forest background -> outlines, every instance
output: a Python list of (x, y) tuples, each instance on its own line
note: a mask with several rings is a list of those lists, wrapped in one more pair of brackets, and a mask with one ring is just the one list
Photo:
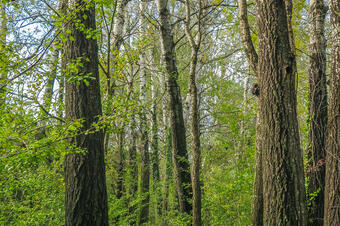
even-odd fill
[[(255, 169), (257, 115), (258, 109), (257, 76), (247, 50), (247, 41), (252, 43), (255, 50), (259, 51), (255, 1), (230, 0), (166, 1), (107, 0), (77, 1), (73, 9), (66, 9), (67, 1), (25, 0), (1, 1), (0, 66), (0, 225), (64, 225), (68, 203), (65, 199), (65, 174), (71, 161), (67, 156), (77, 155), (86, 156), (86, 151), (73, 143), (72, 138), (103, 133), (103, 153), (105, 157), (105, 171), (109, 224), (124, 225), (138, 224), (153, 225), (189, 225), (192, 219), (188, 206), (194, 205), (194, 213), (197, 206), (194, 200), (185, 199), (186, 195), (197, 192), (194, 184), (198, 185), (201, 198), (199, 215), (202, 225), (250, 225), (252, 221), (252, 206)], [(299, 135), (304, 156), (304, 171), (306, 178), (307, 208), (313, 209), (313, 200), (317, 200), (320, 193), (318, 186), (311, 188), (310, 178), (313, 172), (324, 172), (325, 155), (315, 159), (311, 154), (314, 145), (311, 133), (315, 125), (311, 124), (311, 92), (311, 44), (313, 40), (312, 6), (306, 0), (294, 0), (292, 6), (291, 27), (294, 37), (296, 66), (295, 83)], [(87, 118), (72, 118), (71, 99), (67, 92), (67, 86), (92, 87), (96, 80), (100, 83), (99, 101), (101, 115), (86, 129)], [(82, 31), (88, 39), (97, 41), (98, 66), (98, 78), (81, 70), (92, 58), (71, 58), (72, 42), (78, 38), (74, 33), (72, 26)], [(169, 75), (169, 67), (164, 56), (165, 28), (169, 29), (170, 36), (173, 40), (170, 51), (175, 74)], [(325, 6), (322, 25), (325, 40), (331, 40), (332, 34), (329, 14)], [(179, 105), (182, 110), (183, 132), (177, 136), (173, 135), (175, 130), (174, 113)], [(326, 75), (330, 74), (331, 44), (325, 42), (325, 66), (322, 79), (326, 86)], [(95, 2), (95, 27), (88, 28), (82, 25), (93, 14), (81, 13), (93, 10)], [(245, 6), (247, 22), (242, 15), (242, 6)], [(171, 97), (171, 88), (178, 96)], [(173, 146), (182, 142), (182, 149)], [(173, 150), (186, 150), (179, 154)], [(178, 178), (188, 181), (181, 184)], [(167, 11), (167, 17), (159, 13)], [(89, 104), (98, 100), (90, 99)]]

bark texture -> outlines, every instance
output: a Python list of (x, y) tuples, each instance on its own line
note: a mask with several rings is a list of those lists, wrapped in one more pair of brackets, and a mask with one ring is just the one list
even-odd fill
[(326, 9), (323, 0), (311, 0), (309, 8), (309, 20), (311, 25), (309, 53), (310, 57), (309, 80), (309, 138), (308, 163), (307, 175), (309, 178), (308, 191), (307, 189), (308, 195), (307, 199), (309, 204), (308, 215), (308, 225), (323, 225), (324, 205), (325, 168), (325, 149), (326, 137), (327, 115), (327, 97), (326, 74), (326, 40), (324, 34), (324, 25), (326, 13)]
[(260, 93), (259, 97), (261, 130), (262, 140), (261, 144), (262, 148), (262, 152), (263, 200), (263, 225), (306, 225), (305, 211), (305, 197), (302, 154), (299, 137), (296, 107), (295, 73), (295, 56), (290, 43), (288, 20), (286, 9), (286, 5), (284, 0), (257, 0), (257, 19), (259, 39), (259, 51), (258, 73)]
[[(95, 6), (80, 0), (66, 2), (66, 13), (73, 15), (73, 19), (65, 24), (65, 35), (67, 39), (64, 44), (64, 59), (65, 65), (75, 64), (77, 60), (82, 63), (76, 66), (77, 70), (69, 67), (65, 67), (67, 78), (77, 77), (80, 78), (87, 74), (94, 78), (88, 80), (89, 84), (87, 86), (81, 79), (80, 83), (67, 81), (66, 88), (66, 118), (72, 120), (83, 120), (82, 127), (75, 136), (68, 140), (76, 150), (71, 150), (73, 153), (69, 154), (65, 157), (65, 183), (66, 187), (65, 192), (65, 225), (108, 225), (108, 216), (107, 195), (105, 177), (104, 148), (103, 138), (104, 135), (102, 130), (97, 131), (92, 128), (92, 124), (96, 122), (102, 113), (99, 82), (98, 67), (98, 52), (97, 41), (92, 38), (86, 38), (87, 34), (76, 26), (75, 21), (79, 20), (84, 27), (86, 32), (89, 29), (95, 30)], [(85, 151), (82, 153), (77, 153), (73, 152), (78, 149)], [(91, 129), (92, 133), (86, 133), (84, 132)]]
[(198, 93), (197, 89), (196, 80), (196, 72), (198, 60), (198, 54), (200, 47), (202, 35), (201, 36), (202, 10), (202, 4), (201, 0), (198, 1), (198, 31), (196, 37), (193, 36), (190, 28), (191, 26), (191, 11), (190, 0), (185, 0), (186, 7), (186, 11), (185, 32), (191, 48), (191, 57), (189, 74), (190, 106), (190, 130), (192, 138), (192, 168), (191, 172), (192, 182), (192, 203), (193, 207), (192, 214), (193, 215), (192, 222), (193, 226), (198, 226), (202, 225), (201, 214), (201, 191), (200, 174), (201, 160), (200, 141), (199, 118)]
[(180, 88), (177, 82), (178, 74), (175, 55), (175, 48), (170, 21), (170, 16), (167, 4), (168, 0), (158, 0), (159, 25), (160, 25), (162, 57), (165, 64), (165, 72), (167, 76), (166, 86), (169, 98), (170, 123), (171, 127), (172, 143), (173, 167), (176, 180), (176, 189), (179, 205), (179, 212), (184, 213), (191, 214), (192, 207), (191, 200), (192, 197), (191, 192), (191, 187), (190, 168), (186, 146), (186, 137), (183, 116), (183, 111)]
[(340, 1), (336, 0), (329, 0), (330, 7), (331, 19), (331, 28), (332, 32), (331, 37), (332, 50), (330, 88), (329, 116), (328, 131), (326, 149), (326, 176), (325, 199), (325, 206), (324, 225), (327, 226), (340, 225), (340, 34)]

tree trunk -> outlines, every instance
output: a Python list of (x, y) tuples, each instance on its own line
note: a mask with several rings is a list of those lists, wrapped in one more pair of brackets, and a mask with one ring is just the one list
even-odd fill
[[(256, 121), (256, 127), (255, 162), (255, 171), (253, 191), (252, 208), (252, 214), (251, 221), (254, 226), (263, 226), (263, 198), (262, 159), (262, 137), (263, 139), (261, 127), (262, 126), (261, 119), (258, 111)], [(258, 56), (253, 44), (251, 37), (249, 24), (248, 20), (247, 5), (247, 0), (238, 0), (241, 35), (243, 46), (244, 47), (248, 63), (256, 75), (258, 76)]]
[(307, 176), (309, 177), (308, 192), (308, 201), (309, 205), (308, 214), (308, 225), (323, 225), (324, 205), (325, 168), (325, 153), (327, 114), (327, 98), (326, 75), (326, 42), (324, 34), (324, 24), (326, 13), (326, 9), (323, 0), (310, 0), (309, 15), (309, 19), (311, 24), (310, 43), (310, 48), (309, 53), (310, 57), (309, 80), (309, 122), (310, 126), (309, 131), (309, 139), (308, 162)]
[(4, 103), (6, 94), (5, 88), (7, 76), (7, 60), (5, 56), (7, 55), (6, 50), (6, 45), (7, 29), (7, 25), (6, 8), (5, 4), (2, 0), (0, 3), (0, 48), (1, 62), (2, 60), (0, 67), (0, 106)]
[(259, 57), (258, 72), (260, 93), (259, 97), (260, 119), (262, 126), (261, 132), (262, 138), (262, 158), (263, 166), (262, 170), (263, 180), (263, 225), (306, 225), (305, 212), (305, 193), (303, 172), (302, 152), (300, 146), (296, 106), (295, 73), (294, 74), (295, 60), (295, 56), (291, 49), (290, 38), (288, 32), (288, 23), (285, 0), (280, 0), (274, 1), (268, 0), (258, 1), (257, 2), (257, 17), (259, 40)]
[(326, 150), (326, 174), (325, 197), (325, 206), (324, 225), (327, 226), (340, 225), (340, 35), (340, 2), (337, 0), (330, 0), (331, 24), (332, 35), (331, 36), (332, 50), (330, 88), (329, 117)]
[(160, 17), (159, 21), (161, 37), (161, 45), (163, 62), (165, 62), (165, 70), (167, 77), (166, 86), (169, 97), (170, 113), (170, 118), (172, 142), (173, 165), (176, 181), (176, 189), (178, 197), (179, 207), (179, 212), (184, 213), (191, 214), (192, 207), (191, 200), (192, 197), (191, 192), (191, 185), (190, 168), (186, 146), (186, 139), (183, 115), (183, 111), (180, 88), (177, 82), (178, 73), (175, 56), (175, 46), (172, 33), (172, 29), (170, 23), (170, 17), (167, 5), (168, 0), (158, 0), (158, 10)]
[(254, 184), (253, 189), (252, 212), (252, 225), (255, 226), (263, 226), (263, 192), (262, 163), (262, 146), (263, 138), (261, 135), (261, 128), (262, 124), (260, 120), (261, 120), (260, 114), (258, 111), (256, 119), (256, 128), (255, 161), (255, 169)]
[(186, 7), (186, 11), (185, 32), (191, 48), (191, 56), (189, 76), (190, 104), (190, 122), (192, 141), (192, 169), (191, 173), (192, 179), (192, 203), (193, 207), (192, 216), (193, 214), (192, 223), (194, 226), (198, 226), (202, 225), (201, 214), (201, 198), (200, 167), (201, 160), (200, 141), (199, 118), (199, 113), (197, 89), (196, 80), (196, 71), (198, 59), (198, 52), (200, 48), (201, 41), (202, 35), (201, 36), (202, 14), (202, 4), (201, 0), (199, 0), (198, 17), (198, 31), (195, 39), (193, 35), (192, 36), (190, 19), (191, 15), (190, 8), (191, 8), (189, 0), (185, 0)]
[[(150, 180), (150, 171), (149, 148), (149, 142), (147, 126), (147, 114), (145, 110), (146, 104), (146, 55), (144, 50), (141, 50), (139, 64), (140, 62), (140, 90), (141, 94), (140, 97), (141, 103), (145, 107), (141, 109), (140, 116), (141, 147), (141, 157), (142, 162), (141, 169), (141, 185), (142, 203), (140, 219), (141, 224), (147, 223), (149, 219), (149, 206), (150, 196), (149, 192)], [(146, 8), (146, 3), (140, 1), (139, 5), (140, 7), (140, 17), (141, 37), (141, 41), (144, 37), (145, 33), (145, 22), (144, 15)]]
[[(67, 1), (65, 5), (67, 13), (74, 15), (73, 19), (65, 24), (65, 37), (67, 38), (64, 44), (64, 64), (69, 66), (65, 68), (67, 77), (70, 78), (80, 78), (85, 75), (89, 75), (95, 79), (87, 79), (88, 85), (82, 80), (78, 82), (72, 82), (68, 79), (66, 86), (66, 117), (72, 121), (83, 120), (82, 127), (75, 136), (69, 139), (70, 144), (76, 149), (71, 150), (72, 153), (66, 155), (65, 160), (65, 225), (108, 225), (108, 213), (104, 155), (103, 131), (94, 129), (92, 124), (97, 122), (102, 113), (100, 94), (98, 67), (98, 50), (97, 41), (92, 38), (86, 38), (87, 34), (76, 26), (76, 21), (80, 21), (86, 31), (90, 29), (95, 31), (95, 6), (92, 4), (84, 8), (85, 2), (81, 0), (75, 1)], [(76, 153), (79, 149), (84, 150), (84, 152)], [(77, 61), (81, 61), (81, 65), (76, 65)], [(85, 132), (91, 130), (91, 134)], [(70, 64), (75, 64), (73, 68)]]

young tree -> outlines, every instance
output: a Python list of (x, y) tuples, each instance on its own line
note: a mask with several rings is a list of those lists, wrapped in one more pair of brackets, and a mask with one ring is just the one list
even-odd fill
[(193, 209), (193, 215), (192, 224), (196, 226), (200, 226), (202, 224), (201, 215), (201, 198), (200, 167), (201, 160), (200, 141), (199, 118), (199, 111), (197, 90), (196, 79), (196, 74), (198, 59), (198, 55), (201, 43), (202, 37), (201, 29), (202, 24), (203, 10), (202, 1), (200, 0), (198, 2), (198, 15), (197, 22), (198, 24), (196, 37), (192, 34), (191, 27), (191, 10), (190, 0), (185, 0), (186, 9), (185, 32), (191, 48), (191, 56), (189, 76), (190, 94), (190, 118), (191, 134), (193, 142), (192, 143), (192, 175)]
[[(149, 149), (149, 140), (147, 126), (147, 117), (146, 110), (143, 108), (140, 113), (140, 123), (141, 143), (141, 147), (140, 149), (142, 162), (141, 169), (141, 183), (142, 205), (140, 215), (140, 224), (147, 223), (149, 219), (149, 206), (150, 196), (149, 192), (150, 180), (150, 172)], [(144, 50), (141, 50), (139, 62), (140, 64), (140, 93), (141, 91), (140, 100), (144, 107), (146, 104), (146, 88), (147, 90), (146, 81), (146, 55)], [(146, 3), (140, 1), (139, 5), (140, 9), (140, 23), (141, 41), (146, 34), (145, 27), (145, 15), (144, 15), (146, 8)]]
[(327, 9), (326, 8), (323, 0), (311, 0), (309, 8), (309, 19), (311, 24), (310, 47), (309, 53), (310, 57), (309, 80), (309, 122), (310, 126), (309, 131), (309, 145), (308, 158), (309, 162), (308, 172), (309, 176), (308, 193), (308, 202), (310, 202), (310, 206), (308, 210), (308, 224), (313, 225), (323, 225), (324, 201), (325, 169), (325, 151), (326, 135), (327, 113), (327, 98), (326, 75), (326, 40), (324, 34), (324, 23)]
[(64, 4), (65, 10), (65, 15), (70, 15), (70, 19), (64, 23), (65, 36), (64, 49), (64, 62), (67, 80), (66, 87), (66, 118), (75, 121), (82, 121), (82, 126), (73, 137), (69, 138), (70, 143), (74, 149), (70, 150), (72, 153), (67, 154), (65, 158), (65, 225), (108, 225), (108, 215), (107, 196), (105, 176), (104, 147), (104, 134), (102, 130), (94, 128), (93, 124), (97, 122), (102, 113), (100, 94), (98, 67), (98, 48), (95, 33), (96, 28), (95, 21), (95, 4), (81, 0), (71, 1), (65, 0)]
[(325, 226), (340, 225), (340, 152), (340, 35), (339, 37), (340, 29), (340, 2), (336, 0), (330, 0), (329, 3), (331, 15), (331, 23), (332, 33), (331, 37), (332, 49), (330, 88), (329, 117), (326, 149), (326, 170), (325, 201), (324, 224)]
[(262, 169), (263, 191), (263, 224), (268, 225), (306, 225), (305, 208), (305, 197), (302, 154), (299, 137), (296, 107), (295, 72), (295, 55), (291, 44), (292, 38), (289, 34), (289, 20), (286, 9), (287, 5), (284, 0), (271, 1), (269, 0), (258, 1), (257, 2), (257, 16), (259, 47), (258, 77), (259, 81), (259, 108), (261, 125), (262, 147)]
[[(263, 192), (262, 169), (262, 149), (261, 142), (262, 142), (261, 127), (260, 116), (258, 112), (256, 119), (256, 139), (255, 150), (256, 148), (255, 157), (255, 171), (253, 191), (252, 210), (252, 224), (258, 226), (263, 225)], [(254, 46), (251, 38), (250, 27), (248, 20), (247, 5), (247, 0), (238, 0), (239, 12), (240, 27), (241, 37), (244, 49), (249, 65), (253, 71), (256, 75), (258, 74), (257, 70), (258, 62), (258, 56)], [(252, 93), (257, 95), (256, 88), (259, 84), (254, 84)]]
[(192, 207), (191, 200), (192, 197), (191, 192), (191, 185), (190, 168), (186, 146), (186, 139), (181, 96), (181, 91), (177, 82), (178, 74), (175, 52), (175, 47), (170, 20), (170, 14), (168, 8), (168, 0), (158, 0), (158, 12), (160, 17), (159, 20), (160, 38), (162, 53), (162, 59), (165, 65), (165, 72), (167, 77), (166, 86), (169, 98), (169, 106), (171, 130), (172, 142), (172, 151), (173, 165), (176, 182), (176, 189), (179, 205), (179, 212), (184, 213), (191, 214)]
[(5, 58), (6, 54), (6, 42), (7, 30), (7, 26), (6, 9), (4, 1), (1, 1), (0, 4), (0, 58), (0, 70), (0, 106), (2, 105), (5, 99), (5, 84), (7, 76), (6, 62)]

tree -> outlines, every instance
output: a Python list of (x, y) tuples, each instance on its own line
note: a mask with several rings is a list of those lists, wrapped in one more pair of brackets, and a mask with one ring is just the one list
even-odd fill
[(160, 37), (162, 53), (162, 59), (165, 65), (165, 72), (167, 77), (166, 86), (169, 98), (169, 106), (171, 130), (172, 142), (172, 151), (173, 165), (176, 182), (176, 190), (178, 198), (179, 208), (179, 212), (184, 213), (191, 214), (192, 207), (191, 202), (192, 195), (191, 194), (191, 185), (190, 168), (186, 146), (186, 139), (181, 96), (181, 91), (177, 82), (178, 74), (175, 52), (175, 47), (170, 20), (170, 15), (167, 4), (168, 0), (158, 0), (158, 12), (160, 17), (159, 20)]
[(327, 98), (326, 75), (326, 40), (324, 34), (324, 23), (327, 10), (323, 0), (315, 0), (310, 1), (309, 12), (309, 18), (311, 25), (310, 48), (309, 53), (310, 57), (309, 80), (309, 122), (310, 126), (309, 131), (309, 141), (308, 158), (309, 162), (308, 173), (309, 178), (308, 189), (308, 201), (310, 204), (308, 211), (308, 224), (313, 225), (323, 225), (324, 201), (325, 171), (325, 153), (327, 114)]
[(340, 77), (340, 38), (339, 34), (340, 28), (340, 2), (336, 0), (329, 1), (331, 19), (332, 37), (331, 35), (332, 50), (330, 88), (329, 115), (326, 149), (326, 171), (325, 194), (324, 226), (340, 225), (340, 148)]
[(66, 1), (64, 5), (66, 14), (71, 15), (70, 20), (64, 23), (65, 36), (64, 49), (64, 62), (67, 80), (66, 87), (66, 118), (75, 121), (82, 122), (82, 127), (78, 130), (76, 135), (72, 136), (69, 141), (73, 148), (65, 158), (65, 225), (108, 225), (108, 215), (107, 196), (105, 176), (104, 149), (104, 134), (101, 128), (95, 128), (94, 124), (97, 123), (102, 113), (100, 94), (98, 66), (98, 50), (96, 38), (95, 11), (95, 4), (81, 0), (73, 1)]
[(6, 42), (7, 26), (6, 9), (5, 5), (6, 5), (2, 0), (0, 3), (0, 61), (1, 65), (0, 66), (1, 71), (0, 74), (0, 106), (2, 105), (5, 99), (5, 94), (6, 96), (5, 89), (5, 85), (7, 76), (6, 59)]
[[(257, 226), (263, 225), (263, 196), (262, 165), (262, 149), (261, 142), (262, 142), (261, 127), (260, 116), (258, 112), (256, 122), (256, 134), (255, 170), (255, 177), (253, 189), (252, 214), (252, 224)], [(238, 0), (239, 10), (240, 29), (243, 46), (245, 51), (248, 62), (254, 73), (258, 76), (258, 67), (258, 56), (251, 38), (250, 27), (248, 20), (247, 5), (247, 0)], [(252, 93), (257, 95), (255, 88), (259, 85), (258, 84), (254, 84)]]
[[(140, 224), (147, 223), (149, 219), (149, 206), (150, 196), (149, 192), (150, 182), (150, 173), (149, 140), (147, 126), (147, 115), (145, 109), (141, 109), (140, 118), (141, 147), (140, 147), (142, 163), (141, 168), (141, 185), (142, 205), (140, 215)], [(141, 50), (140, 57), (140, 91), (141, 93), (140, 100), (144, 107), (146, 104), (146, 55), (144, 50)], [(141, 40), (142, 40), (146, 33), (145, 28), (145, 20), (144, 15), (146, 8), (146, 4), (140, 0), (139, 7), (140, 5), (140, 18)]]
[(268, 0), (257, 1), (257, 19), (259, 46), (258, 79), (259, 81), (259, 109), (261, 125), (262, 147), (262, 169), (263, 191), (263, 224), (268, 225), (306, 225), (305, 210), (305, 198), (302, 153), (300, 146), (296, 107), (295, 72), (295, 54), (292, 50), (291, 41), (292, 40), (288, 33), (289, 32), (288, 17), (286, 9), (287, 5), (284, 0), (272, 1)]
[(193, 214), (192, 224), (196, 226), (200, 226), (202, 224), (201, 215), (201, 194), (200, 171), (201, 156), (200, 145), (200, 140), (199, 117), (198, 94), (196, 82), (196, 72), (197, 68), (198, 56), (202, 38), (202, 33), (201, 31), (202, 27), (203, 8), (201, 0), (198, 1), (198, 15), (197, 21), (198, 25), (196, 37), (193, 36), (191, 29), (191, 10), (190, 1), (186, 0), (185, 3), (186, 7), (186, 11), (185, 32), (191, 48), (191, 57), (189, 73), (190, 99), (190, 121), (192, 141), (192, 172), (191, 176), (192, 176), (193, 207), (192, 216)]

